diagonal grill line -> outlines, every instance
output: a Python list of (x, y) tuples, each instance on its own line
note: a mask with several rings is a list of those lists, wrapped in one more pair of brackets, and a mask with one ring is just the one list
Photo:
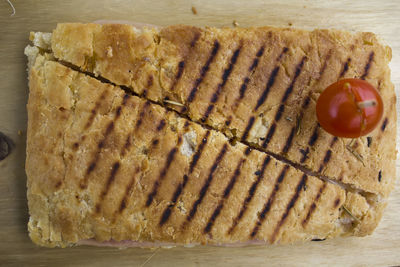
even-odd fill
[(138, 168), (136, 168), (133, 174), (127, 187), (126, 188), (124, 195), (120, 202), (118, 210), (119, 213), (122, 213), (125, 208), (127, 207), (127, 203), (129, 195), (129, 193), (132, 189), (135, 181), (136, 180), (136, 176), (140, 169)]
[(200, 37), (200, 34), (198, 33), (197, 32), (191, 42), (190, 49), (188, 55), (186, 55), (186, 57), (178, 63), (178, 71), (172, 84), (170, 90), (172, 92), (174, 91), (176, 86), (179, 82), (181, 78), (185, 68), (186, 63), (185, 63), (190, 54), (192, 53), (193, 49), (196, 45)]
[(229, 66), (224, 70), (222, 77), (222, 82), (218, 84), (216, 91), (213, 94), (210, 100), (210, 103), (205, 113), (201, 119), (202, 122), (205, 122), (209, 116), (212, 112), (215, 106), (214, 105), (218, 100), (222, 91), (228, 80), (236, 63), (241, 51), (242, 47), (242, 45), (240, 45), (234, 52), (230, 60)]
[(211, 168), (207, 179), (200, 190), (198, 199), (194, 202), (192, 207), (189, 213), (186, 218), (186, 222), (184, 223), (191, 222), (197, 212), (198, 207), (202, 202), (214, 177), (214, 174), (219, 164), (222, 160), (226, 153), (228, 149), (228, 145), (225, 143), (214, 162)]
[[(257, 111), (260, 106), (263, 105), (267, 98), (271, 88), (272, 88), (275, 82), (275, 79), (279, 72), (280, 68), (279, 66), (275, 66), (275, 67), (271, 72), (269, 76), (268, 81), (265, 88), (263, 92), (257, 101), (257, 103), (254, 109), (254, 111)], [(279, 63), (282, 58), (289, 50), (287, 47), (284, 47), (282, 51), (275, 61), (277, 65)]]
[[(288, 153), (291, 147), (295, 133), (300, 125), (299, 125), (303, 118), (305, 110), (307, 109), (310, 102), (310, 96), (309, 94), (303, 102), (301, 109), (300, 114), (296, 120), (296, 125), (292, 127), (291, 131), (288, 137), (287, 137), (285, 145), (282, 151), (283, 154)], [(308, 152), (304, 154), (306, 155)]]
[(100, 199), (98, 203), (96, 205), (96, 213), (99, 213), (101, 209), (101, 205), (104, 199), (108, 193), (111, 186), (111, 185), (115, 179), (116, 176), (120, 168), (121, 163), (119, 161), (115, 161), (111, 169), (110, 174), (103, 189), (100, 194)]
[(168, 205), (164, 211), (163, 211), (159, 224), (161, 226), (167, 222), (171, 214), (172, 210), (176, 205), (177, 201), (185, 188), (188, 181), (188, 175), (190, 175), (193, 171), (202, 153), (204, 148), (207, 143), (209, 135), (210, 135), (210, 131), (207, 131), (198, 147), (196, 152), (192, 157), (189, 169), (189, 173), (184, 175), (183, 178), (183, 182), (179, 183), (175, 190), (171, 200), (172, 203)]
[(250, 81), (252, 77), (251, 74), (256, 70), (259, 63), (260, 59), (263, 54), (265, 50), (265, 45), (262, 45), (256, 54), (256, 56), (253, 60), (253, 62), (251, 66), (249, 68), (249, 72), (247, 76), (243, 81), (240, 87), (239, 94), (239, 98), (237, 99), (237, 103), (238, 102), (244, 98), (247, 88), (248, 84)]
[[(239, 90), (239, 97), (234, 101), (233, 108), (234, 109), (236, 110), (241, 101), (244, 97), (247, 90), (248, 83), (253, 79), (253, 75), (256, 71), (260, 61), (260, 59), (263, 55), (265, 50), (265, 44), (263, 44), (259, 49), (253, 59), (253, 61), (248, 70), (248, 74), (247, 75), (243, 80)], [(227, 120), (225, 121), (225, 125), (228, 126), (230, 125), (233, 116), (229, 116)]]
[(266, 156), (263, 162), (263, 164), (260, 173), (256, 172), (257, 178), (253, 183), (249, 189), (248, 193), (243, 203), (239, 213), (235, 218), (233, 221), (231, 228), (228, 230), (228, 234), (231, 234), (235, 229), (246, 212), (249, 204), (253, 198), (259, 184), (263, 179), (264, 177), (265, 171), (271, 159), (271, 157), (270, 156)]
[(308, 178), (306, 174), (303, 174), (303, 175), (296, 187), (296, 190), (291, 199), (289, 203), (287, 204), (286, 209), (277, 225), (276, 226), (270, 239), (270, 243), (272, 244), (275, 242), (277, 235), (278, 235), (281, 228), (284, 224), (291, 210), (295, 205), (299, 197), (302, 188), (304, 188), (306, 184)]
[(205, 228), (203, 230), (204, 233), (208, 233), (211, 231), (216, 219), (217, 219), (224, 206), (225, 201), (228, 197), (236, 182), (241, 173), (241, 168), (244, 163), (247, 159), (241, 159), (237, 165), (237, 166), (227, 186), (225, 187), (223, 197), (220, 201), (219, 205), (216, 207), (212, 215), (208, 221)]
[(263, 148), (266, 149), (275, 132), (276, 124), (281, 118), (282, 113), (283, 115), (285, 104), (289, 96), (292, 92), (296, 81), (300, 74), (304, 65), (306, 59), (305, 55), (300, 62), (296, 67), (295, 74), (290, 85), (289, 86), (286, 90), (281, 100), (281, 103), (275, 116), (274, 122), (273, 125), (274, 127), (271, 126), (264, 141), (262, 145)]
[(196, 80), (192, 89), (188, 97), (186, 102), (189, 104), (194, 100), (199, 86), (203, 80), (209, 69), (210, 65), (213, 61), (218, 52), (220, 45), (218, 41), (216, 40), (215, 39), (212, 51), (207, 61), (200, 71), (200, 77), (196, 79)]
[(361, 79), (366, 80), (364, 79), (368, 76), (371, 65), (372, 61), (373, 63), (374, 56), (374, 54), (375, 56), (374, 51), (372, 51), (371, 53), (370, 51), (369, 57), (367, 63), (364, 68), (364, 72), (362, 76), (361, 75)]
[(165, 164), (158, 177), (155, 182), (154, 182), (152, 191), (151, 192), (148, 196), (146, 203), (146, 207), (149, 207), (151, 204), (158, 191), (158, 187), (159, 187), (161, 182), (165, 177), (175, 157), (177, 151), (177, 147), (173, 147), (168, 154)]
[(262, 210), (258, 215), (258, 220), (252, 231), (250, 235), (251, 239), (255, 237), (266, 218), (275, 200), (275, 197), (286, 174), (289, 167), (289, 165), (285, 165), (282, 169), (282, 170), (276, 181), (273, 189), (269, 197)]
[(306, 216), (304, 220), (303, 218), (302, 225), (304, 229), (307, 225), (312, 215), (316, 208), (318, 202), (320, 198), (324, 192), (327, 186), (327, 184), (325, 181), (321, 187), (320, 187), (318, 192), (312, 203), (309, 208)]

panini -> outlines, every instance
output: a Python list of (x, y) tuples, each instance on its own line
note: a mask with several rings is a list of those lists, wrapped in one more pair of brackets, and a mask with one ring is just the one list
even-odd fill
[[(390, 58), (390, 48), (380, 45), (373, 34), (366, 33), (352, 34), (331, 30), (304, 31), (272, 28), (234, 29), (199, 28), (186, 26), (174, 26), (140, 31), (127, 25), (60, 24), (51, 36), (34, 32), (31, 37), (37, 47), (27, 47), (26, 54), (31, 58), (27, 155), (28, 195), (30, 215), (29, 230), (32, 241), (45, 246), (66, 246), (74, 244), (96, 244), (142, 246), (193, 244), (239, 245), (258, 243), (286, 243), (348, 235), (364, 236), (374, 230), (380, 219), (394, 181), (395, 99), (387, 65)], [(352, 141), (333, 137), (318, 127), (314, 112), (316, 99), (325, 86), (341, 77), (357, 77), (366, 79), (379, 88), (385, 104), (385, 118), (381, 127), (369, 136)]]

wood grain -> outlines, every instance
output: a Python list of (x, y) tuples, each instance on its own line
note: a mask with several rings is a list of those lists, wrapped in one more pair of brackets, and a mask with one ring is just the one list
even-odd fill
[[(0, 265), (15, 266), (73, 266), (77, 265), (92, 266), (181, 266), (204, 265), (220, 266), (251, 265), (307, 266), (312, 265), (351, 266), (400, 265), (400, 194), (399, 185), (391, 195), (389, 205), (380, 225), (373, 235), (365, 238), (347, 238), (289, 246), (232, 248), (208, 247), (162, 249), (153, 250), (145, 249), (128, 249), (122, 250), (111, 248), (79, 247), (68, 249), (48, 249), (40, 248), (32, 244), (27, 234), (26, 224), (28, 219), (26, 200), (26, 178), (24, 170), (25, 146), (27, 88), (26, 61), (22, 51), (28, 43), (28, 31), (51, 31), (58, 22), (70, 22), (75, 21), (88, 22), (100, 19), (114, 19), (129, 20), (160, 25), (181, 24), (221, 26), (231, 26), (234, 20), (242, 27), (249, 26), (266, 25), (307, 28), (335, 28), (359, 31), (372, 31), (381, 36), (393, 48), (392, 71), (392, 79), (399, 94), (400, 87), (400, 6), (398, 1), (381, 1), (377, 0), (365, 1), (294, 1), (218, 1), (214, 0), (198, 1), (177, 0), (157, 1), (76, 1), (36, 1), (32, 0), (22, 1), (12, 0), (17, 12), (11, 17), (12, 10), (6, 1), (0, 1), (0, 73), (2, 79), (0, 83), (0, 131), (12, 138), (15, 144), (14, 152), (6, 159), (0, 162)], [(192, 5), (197, 9), (197, 16), (192, 13)]]

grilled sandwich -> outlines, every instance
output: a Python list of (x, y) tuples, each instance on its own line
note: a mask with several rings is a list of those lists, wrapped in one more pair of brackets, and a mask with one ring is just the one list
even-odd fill
[[(246, 29), (222, 29), (181, 26), (140, 30), (128, 25), (59, 24), (52, 34), (32, 33), (31, 38), (35, 46), (25, 49), (30, 59), (30, 84), (27, 156), (28, 194), (30, 216), (29, 228), (32, 241), (45, 246), (66, 246), (74, 244), (101, 244), (123, 246), (165, 246), (180, 244), (242, 245), (256, 243), (288, 243), (346, 235), (362, 236), (372, 233), (378, 223), (395, 180), (395, 147), (396, 125), (395, 96), (388, 66), (391, 55), (390, 48), (380, 44), (373, 34), (325, 30), (306, 31), (265, 27)], [(333, 137), (318, 126), (314, 110), (316, 99), (326, 86), (343, 77), (356, 77), (367, 80), (379, 89), (385, 106), (385, 114), (381, 125), (368, 136), (352, 140)]]

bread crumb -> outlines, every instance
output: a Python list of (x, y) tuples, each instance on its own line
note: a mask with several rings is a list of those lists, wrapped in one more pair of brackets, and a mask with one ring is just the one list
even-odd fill
[(239, 24), (235, 19), (232, 24), (233, 24), (234, 27), (238, 27), (239, 25)]
[(191, 9), (193, 14), (196, 15), (197, 15), (197, 10), (193, 5)]
[(288, 26), (292, 26), (293, 25), (292, 22), (288, 22)]
[(108, 46), (107, 49), (107, 57), (111, 58), (112, 56), (113, 58), (113, 50), (111, 46)]

